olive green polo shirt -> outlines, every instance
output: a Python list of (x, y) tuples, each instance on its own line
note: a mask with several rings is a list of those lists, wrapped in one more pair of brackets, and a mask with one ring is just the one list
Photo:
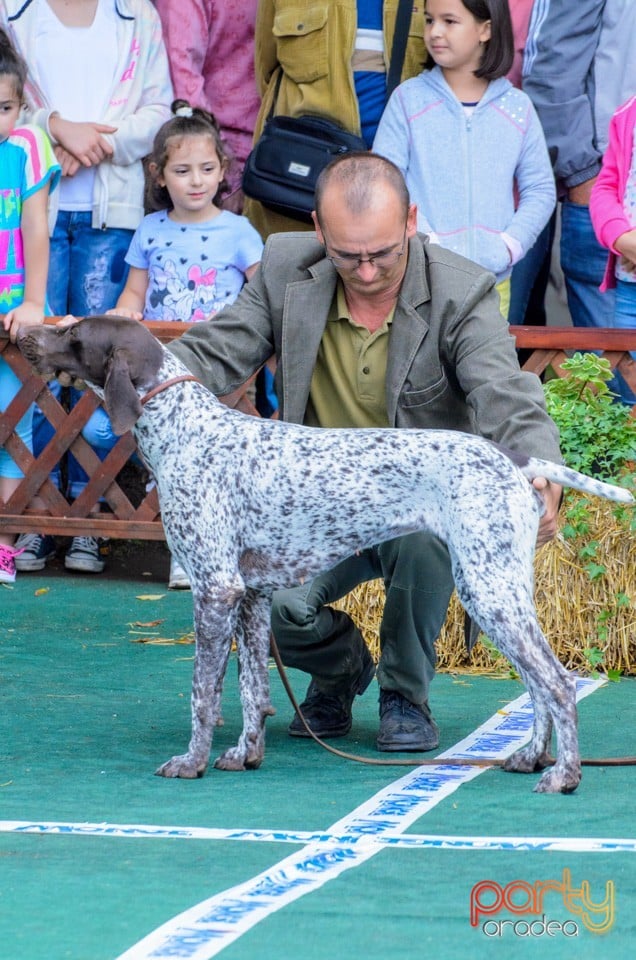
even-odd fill
[(386, 375), (389, 333), (394, 311), (390, 312), (379, 329), (373, 333), (353, 321), (347, 307), (342, 284), (339, 280), (320, 345), (311, 381), (309, 397), (304, 420), (305, 425), (327, 427), (389, 427), (386, 405)]

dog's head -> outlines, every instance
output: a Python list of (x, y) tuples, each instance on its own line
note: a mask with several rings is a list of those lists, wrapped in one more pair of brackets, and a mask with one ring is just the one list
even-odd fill
[(162, 362), (163, 350), (156, 338), (139, 322), (115, 316), (91, 316), (65, 327), (46, 325), (25, 327), (18, 332), (17, 341), (20, 351), (40, 375), (47, 379), (56, 378), (66, 384), (79, 381), (93, 388), (104, 401), (114, 432), (120, 435), (132, 428), (142, 412), (139, 391), (144, 392), (155, 383), (155, 379)]

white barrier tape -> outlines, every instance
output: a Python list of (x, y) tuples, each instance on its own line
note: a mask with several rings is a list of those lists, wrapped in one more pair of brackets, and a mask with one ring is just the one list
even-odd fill
[(412, 834), (407, 836), (374, 838), (374, 841), (385, 847), (390, 846), (402, 848), (421, 848), (488, 851), (535, 851), (542, 852), (547, 851), (587, 853), (628, 852), (636, 852), (636, 838), (596, 838), (514, 837), (440, 836)]
[(406, 835), (389, 833), (370, 837), (357, 835), (302, 831), (289, 831), (254, 829), (191, 828), (153, 825), (10, 821), (0, 821), (0, 833), (103, 837), (122, 839), (171, 839), (263, 842), (302, 845), (373, 845), (405, 849), (416, 849), (420, 848), (489, 851), (549, 851), (593, 853), (598, 852), (636, 852), (636, 838), (616, 838), (481, 836), (411, 834)]

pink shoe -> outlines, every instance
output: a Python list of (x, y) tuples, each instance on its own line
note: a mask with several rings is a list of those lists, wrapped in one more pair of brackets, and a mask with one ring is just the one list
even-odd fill
[(13, 583), (16, 578), (16, 574), (15, 557), (22, 553), (22, 550), (16, 550), (12, 547), (6, 545), (0, 544), (0, 583)]

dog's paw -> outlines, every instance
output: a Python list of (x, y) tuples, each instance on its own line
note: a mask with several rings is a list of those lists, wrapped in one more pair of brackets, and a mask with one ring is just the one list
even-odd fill
[(203, 776), (207, 767), (207, 763), (196, 759), (189, 754), (175, 756), (161, 766), (155, 771), (155, 775), (170, 778), (174, 778), (195, 779)]
[(542, 793), (561, 793), (568, 794), (574, 792), (578, 786), (581, 780), (581, 768), (576, 765), (572, 765), (564, 770), (555, 766), (548, 770), (544, 773), (535, 787), (533, 792)]
[(529, 746), (520, 749), (507, 758), (502, 765), (503, 770), (507, 772), (524, 773), (533, 773), (542, 770), (551, 765), (553, 761), (547, 753), (539, 753), (534, 749)]
[(250, 769), (257, 769), (261, 765), (263, 758), (263, 754), (254, 753), (246, 756), (245, 751), (241, 748), (237, 746), (229, 749), (217, 758), (214, 763), (215, 768), (230, 771), (242, 771)]

